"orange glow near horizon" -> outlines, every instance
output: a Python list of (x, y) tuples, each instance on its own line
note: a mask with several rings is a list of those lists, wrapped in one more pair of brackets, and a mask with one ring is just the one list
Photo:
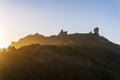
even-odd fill
[(6, 48), (10, 45), (8, 43), (0, 41), (0, 48)]
[(0, 48), (7, 48), (9, 46), (9, 42), (5, 40), (5, 35), (4, 37), (1, 33), (0, 36)]

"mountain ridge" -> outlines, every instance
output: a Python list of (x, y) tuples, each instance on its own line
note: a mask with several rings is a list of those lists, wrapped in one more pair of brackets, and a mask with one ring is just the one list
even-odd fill
[[(102, 36), (99, 36), (99, 33), (96, 31), (93, 32), (95, 33), (89, 32), (91, 33), (78, 33), (68, 34), (67, 31), (65, 31), (61, 30), (61, 31), (58, 35), (54, 35), (48, 36), (47, 37), (38, 33), (32, 34), (24, 37), (20, 39), (16, 42), (13, 42), (9, 45), (11, 46), (15, 46), (13, 47), (19, 48), (23, 46), (26, 46), (31, 44), (35, 44), (39, 43), (41, 45), (73, 45), (90, 46), (88, 45), (92, 46), (96, 46), (101, 44), (105, 46), (108, 45), (113, 45), (111, 44), (116, 45), (110, 41)], [(118, 46), (117, 43), (116, 46)]]
[[(68, 34), (67, 31), (63, 31), (62, 29), (58, 35), (47, 36), (47, 37), (42, 35), (38, 33), (29, 35), (22, 38), (17, 42), (13, 42), (10, 46), (7, 51), (2, 51), (0, 55), (0, 74), (0, 80), (51, 80), (120, 80), (120, 46), (116, 44), (113, 43), (107, 39), (99, 35), (99, 29), (95, 28), (93, 34), (92, 32), (88, 33), (81, 34), (81, 33)], [(17, 48), (15, 50), (14, 46), (15, 47)], [(2, 76), (3, 79), (1, 79)]]

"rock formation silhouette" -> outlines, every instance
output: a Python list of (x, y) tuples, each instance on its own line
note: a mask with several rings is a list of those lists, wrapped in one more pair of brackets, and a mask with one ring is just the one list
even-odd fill
[(59, 34), (57, 35), (51, 36), (47, 36), (47, 37), (42, 35), (38, 33), (29, 35), (25, 37), (20, 39), (20, 40), (16, 42), (12, 42), (10, 46), (15, 46), (15, 48), (20, 48), (20, 47), (29, 45), (33, 44), (48, 45), (71, 45), (86, 46), (91, 46), (102, 45), (100, 44), (104, 45), (108, 45), (113, 43), (111, 42), (107, 39), (99, 35), (99, 29), (97, 26), (94, 30), (93, 34), (92, 31), (89, 33), (78, 33), (68, 34), (67, 31), (61, 30)]
[(94, 29), (94, 33), (95, 35), (99, 35), (99, 28), (97, 27)]
[(61, 30), (59, 34), (57, 35), (60, 36), (64, 36), (68, 35), (67, 32), (68, 31)]

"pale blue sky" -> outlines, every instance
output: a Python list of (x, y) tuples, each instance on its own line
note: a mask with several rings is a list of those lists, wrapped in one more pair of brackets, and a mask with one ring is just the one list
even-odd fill
[(66, 30), (70, 33), (76, 33), (74, 32), (85, 33), (89, 32), (96, 27), (96, 26), (100, 28), (100, 35), (107, 37), (107, 38), (113, 42), (120, 44), (120, 19), (120, 0), (0, 0), (0, 35), (2, 42), (9, 43), (12, 41), (15, 41), (22, 37), (26, 36), (26, 35), (35, 33), (37, 32), (44, 35), (49, 35), (56, 34), (62, 29)]

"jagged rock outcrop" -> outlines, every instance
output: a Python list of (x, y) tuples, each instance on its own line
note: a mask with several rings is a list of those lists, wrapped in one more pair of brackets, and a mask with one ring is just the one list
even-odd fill
[(22, 38), (17, 42), (11, 42), (13, 43), (9, 46), (15, 46), (15, 48), (19, 48), (23, 46), (26, 46), (32, 44), (48, 45), (72, 45), (87, 46), (97, 46), (102, 44), (103, 45), (108, 46), (106, 45), (110, 45), (113, 43), (109, 41), (105, 38), (101, 36), (99, 36), (99, 28), (95, 28), (94, 31), (94, 33), (90, 32), (92, 33), (83, 33), (85, 34), (80, 33), (68, 34), (67, 31), (63, 31), (62, 29), (58, 35), (45, 37), (46, 36), (41, 35), (38, 33), (31, 35), (25, 36), (27, 37)]
[(67, 36), (67, 34), (68, 36), (67, 31), (64, 31), (62, 29), (58, 35), (59, 36)]
[(99, 35), (99, 28), (97, 27), (94, 29), (94, 33), (95, 35)]

